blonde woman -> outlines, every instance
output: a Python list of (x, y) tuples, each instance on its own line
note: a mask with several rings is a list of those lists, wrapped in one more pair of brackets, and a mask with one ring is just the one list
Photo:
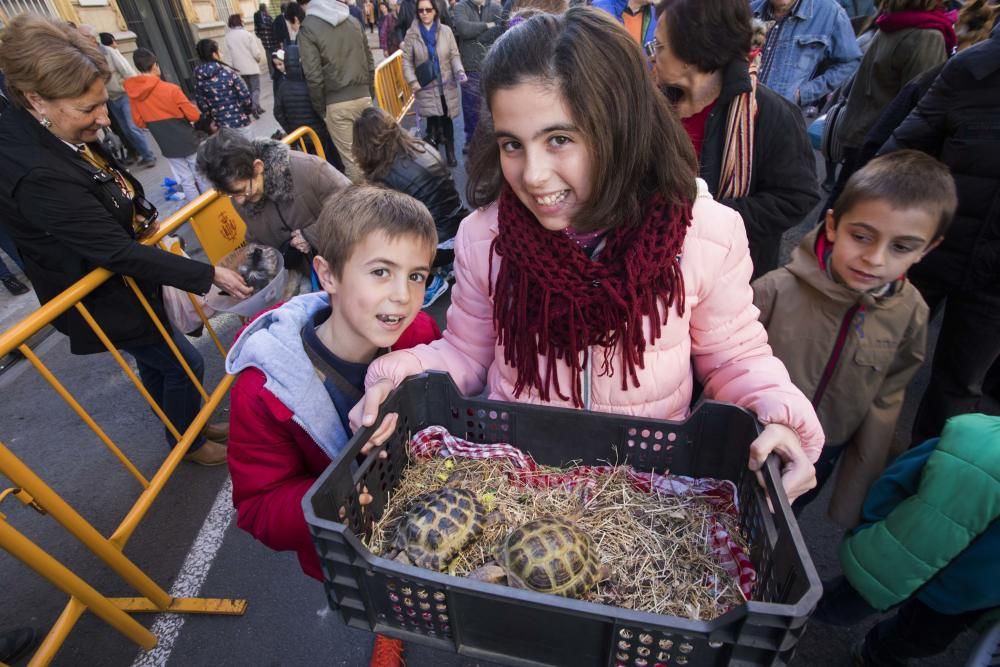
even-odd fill
[[(439, 21), (437, 8), (433, 0), (417, 0), (417, 18), (407, 31), (402, 45), (404, 77), (415, 93), (417, 112), (427, 118), (427, 140), (436, 146), (444, 144), (448, 166), (454, 168), (457, 164), (454, 148), (454, 131), (452, 118), (459, 114), (459, 84), (467, 80), (456, 40), (450, 28)], [(425, 78), (422, 85), (418, 72), (425, 76), (434, 76), (430, 79)]]

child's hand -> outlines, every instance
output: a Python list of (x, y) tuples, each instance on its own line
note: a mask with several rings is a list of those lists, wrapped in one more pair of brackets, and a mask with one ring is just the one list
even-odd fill
[(793, 429), (780, 424), (772, 423), (767, 425), (757, 439), (751, 444), (749, 466), (750, 470), (757, 472), (762, 468), (770, 452), (776, 453), (782, 459), (782, 483), (790, 504), (798, 497), (816, 486), (815, 470), (802, 447), (797, 433)]
[[(389, 379), (383, 379), (370, 386), (363, 397), (352, 409), (348, 416), (351, 429), (356, 432), (362, 428), (374, 425), (378, 415), (379, 407), (385, 400), (394, 388), (394, 384)], [(385, 416), (384, 420), (361, 449), (361, 454), (368, 454), (371, 450), (385, 442), (391, 435), (395, 429), (398, 415), (394, 412)], [(378, 458), (387, 458), (387, 452), (381, 451)]]

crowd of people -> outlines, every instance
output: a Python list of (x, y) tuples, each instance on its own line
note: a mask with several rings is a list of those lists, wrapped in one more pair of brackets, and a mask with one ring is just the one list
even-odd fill
[[(782, 484), (797, 514), (833, 479), (828, 514), (847, 531), (839, 552), (845, 577), (830, 588), (817, 615), (826, 623), (857, 623), (877, 610), (899, 609), (853, 649), (855, 665), (899, 665), (941, 652), (964, 630), (1000, 608), (1000, 589), (971, 583), (995, 576), (1000, 549), (1000, 419), (988, 416), (1000, 386), (1000, 8), (988, 0), (712, 0), (594, 0), (594, 8), (563, 0), (364, 0), (304, 0), (284, 4), (276, 17), (261, 3), (251, 34), (234, 14), (223, 42), (199, 41), (193, 102), (161, 75), (155, 54), (140, 47), (129, 61), (98, 33), (27, 15), (14, 18), (0, 39), (8, 105), (0, 119), (0, 240), (45, 303), (98, 265), (134, 277), (159, 314), (163, 284), (202, 294), (213, 283), (239, 297), (250, 292), (240, 275), (141, 244), (157, 219), (137, 179), (96, 138), (115, 118), (145, 164), (152, 158), (142, 130), (147, 128), (190, 197), (211, 188), (232, 199), (252, 241), (277, 248), (311, 290), (252, 320), (238, 335), (225, 365), (235, 375), (229, 428), (211, 424), (190, 448), (189, 461), (230, 465), (238, 524), (272, 549), (296, 551), (306, 574), (323, 577), (300, 507), (305, 491), (362, 425), (374, 431), (361, 453), (375, 453), (396, 427), (395, 414), (376, 424), (379, 405), (403, 379), (429, 369), (447, 371), (464, 393), (497, 399), (683, 421), (698, 396), (742, 405), (764, 425), (747, 463), (755, 471), (772, 452), (782, 460)], [(83, 300), (115, 346), (133, 355), (146, 387), (180, 431), (201, 408), (198, 394), (122, 282), (110, 281)], [(404, 78), (416, 95), (414, 132), (374, 105), (374, 59), (366, 36), (377, 27), (385, 56), (401, 50)], [(275, 117), (286, 132), (305, 124), (317, 131), (326, 161), (250, 133), (265, 70), (274, 82)], [(806, 124), (820, 122), (842, 149), (822, 191)], [(905, 394), (925, 361), (931, 376), (908, 438), (896, 436)], [(71, 310), (55, 322), (78, 355), (106, 349)], [(782, 234), (816, 214), (817, 223), (781, 265)], [(443, 331), (421, 308), (449, 288), (455, 282)], [(173, 339), (199, 377), (201, 357), (182, 333)], [(468, 182), (463, 198), (452, 177), (463, 152)], [(943, 314), (937, 345), (929, 347), (929, 322)], [(27, 287), (0, 265), (11, 293)], [(380, 638), (379, 649), (399, 653), (402, 645)], [(951, 493), (961, 481), (974, 495)], [(466, 136), (455, 137), (460, 112)]]

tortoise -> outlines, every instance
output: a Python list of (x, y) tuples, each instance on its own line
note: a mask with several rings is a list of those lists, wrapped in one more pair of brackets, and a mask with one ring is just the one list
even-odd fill
[(463, 548), (481, 535), (488, 518), (485, 509), (472, 491), (466, 489), (447, 486), (415, 497), (398, 525), (393, 547), (398, 553), (395, 560), (435, 571), (443, 571)]
[(548, 516), (529, 521), (511, 532), (501, 545), (497, 563), (485, 565), (468, 575), (473, 579), (497, 583), (505, 577), (511, 586), (546, 593), (575, 598), (583, 596), (599, 582), (610, 577), (610, 568), (600, 563), (596, 547), (591, 537), (563, 518)]

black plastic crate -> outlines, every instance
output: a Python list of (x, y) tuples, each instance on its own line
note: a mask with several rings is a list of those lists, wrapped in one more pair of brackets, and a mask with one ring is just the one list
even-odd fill
[[(772, 456), (762, 474), (776, 509), (772, 515), (759, 484), (747, 468), (749, 446), (760, 430), (754, 415), (737, 406), (709, 401), (700, 402), (688, 420), (682, 423), (463, 397), (447, 374), (432, 372), (409, 378), (386, 400), (381, 413), (396, 412), (400, 416), (396, 431), (385, 446), (389, 458), (380, 459), (372, 452), (358, 466), (356, 459), (371, 430), (361, 430), (306, 494), (302, 505), (323, 565), (328, 600), (348, 625), (482, 659), (514, 665), (546, 665), (654, 667), (787, 664), (821, 593), (821, 585), (783, 491), (776, 457)], [(601, 464), (611, 460), (631, 464), (635, 469), (731, 480), (737, 485), (741, 515), (739, 525), (758, 575), (752, 600), (709, 622), (640, 612), (449, 576), (374, 556), (360, 541), (384, 509), (387, 498), (408, 463), (405, 446), (413, 434), (430, 425), (442, 425), (454, 435), (477, 443), (507, 442), (532, 455), (539, 464), (564, 467), (570, 463)], [(361, 507), (357, 496), (366, 486), (374, 502)]]

